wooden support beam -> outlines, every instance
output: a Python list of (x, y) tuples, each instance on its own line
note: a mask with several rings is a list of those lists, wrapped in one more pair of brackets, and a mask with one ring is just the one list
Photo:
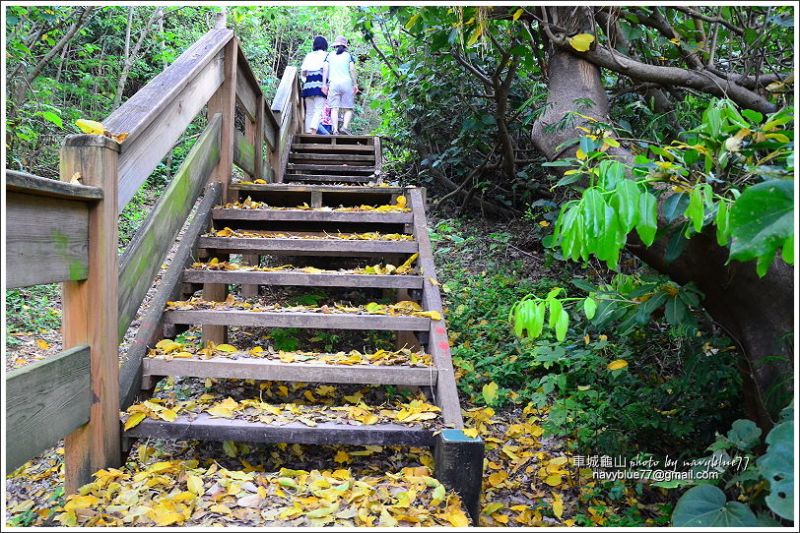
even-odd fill
[[(259, 292), (259, 283), (250, 283), (239, 281), (241, 288), (241, 296), (249, 299), (258, 297)], [(260, 262), (260, 256), (257, 254), (244, 254), (241, 261), (243, 265), (252, 266), (258, 266)], [(226, 283), (235, 283), (230, 281), (226, 281)]]
[(435, 475), (448, 489), (457, 491), (475, 526), (479, 525), (480, 507), (480, 499), (483, 475), (484, 443), (478, 438), (467, 437), (461, 429), (446, 429), (437, 435), (434, 449), (435, 469)]
[(101, 468), (116, 467), (120, 465), (119, 400), (118, 317), (118, 264), (117, 197), (119, 145), (109, 138), (93, 135), (73, 135), (67, 137), (61, 150), (60, 173), (62, 181), (69, 181), (77, 171), (86, 185), (103, 187), (104, 197), (92, 206), (89, 213), (89, 272), (85, 282), (65, 282), (63, 286), (63, 346), (67, 349), (87, 343), (91, 348), (90, 367), (92, 400), (89, 421), (65, 438), (65, 493), (73, 493), (82, 485), (90, 481), (93, 473)]
[(232, 173), (234, 153), (235, 111), (238, 43), (238, 39), (234, 37), (226, 43), (223, 53), (223, 82), (216, 91), (208, 102), (207, 113), (209, 120), (219, 112), (222, 116), (220, 143), (220, 159), (212, 174), (212, 180), (221, 183), (223, 201), (227, 201), (227, 190)]

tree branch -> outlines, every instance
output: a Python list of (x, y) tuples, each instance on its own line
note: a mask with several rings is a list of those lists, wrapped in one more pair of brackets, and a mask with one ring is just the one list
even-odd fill
[(655, 83), (667, 86), (683, 86), (720, 97), (729, 98), (741, 106), (765, 113), (777, 111), (777, 106), (756, 93), (734, 82), (729, 78), (720, 76), (710, 71), (696, 71), (677, 67), (649, 65), (638, 61), (600, 45), (586, 52), (578, 52), (570, 46), (566, 37), (562, 35), (557, 37), (549, 31), (549, 36), (556, 46), (596, 65), (625, 75), (635, 80)]

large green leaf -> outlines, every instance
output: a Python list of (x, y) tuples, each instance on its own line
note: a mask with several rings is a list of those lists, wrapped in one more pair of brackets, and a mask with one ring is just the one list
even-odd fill
[(727, 439), (738, 448), (745, 451), (750, 449), (758, 444), (762, 431), (753, 421), (745, 419), (739, 419), (734, 422), (731, 429), (727, 435)]
[(767, 436), (766, 441), (769, 446), (766, 454), (758, 459), (757, 463), (760, 473), (770, 482), (770, 493), (765, 500), (770, 509), (783, 518), (791, 520), (793, 516), (794, 502), (794, 461), (793, 457), (794, 451), (794, 423), (790, 421), (775, 426)]
[(640, 195), (639, 202), (639, 218), (636, 227), (637, 233), (644, 244), (649, 246), (653, 243), (657, 230), (658, 214), (657, 199), (651, 193), (647, 192)]
[(771, 180), (746, 189), (733, 205), (730, 215), (730, 227), (732, 240), (730, 258), (741, 261), (759, 259), (758, 272), (760, 276), (765, 275), (768, 267), (777, 250), (783, 246), (786, 240), (793, 236), (793, 203), (794, 185), (791, 180)]
[(678, 501), (672, 515), (673, 526), (680, 527), (751, 527), (759, 525), (757, 519), (748, 506), (738, 502), (726, 502), (726, 497), (723, 491), (717, 487), (710, 485), (702, 485), (693, 488), (686, 492)]
[(638, 221), (639, 209), (639, 202), (640, 190), (636, 183), (630, 180), (624, 179), (617, 183), (615, 190), (610, 201), (611, 205), (616, 209), (621, 227), (626, 234), (632, 230)]

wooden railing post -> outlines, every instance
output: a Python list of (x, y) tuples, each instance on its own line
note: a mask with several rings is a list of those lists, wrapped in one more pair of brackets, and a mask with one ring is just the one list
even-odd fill
[(93, 473), (99, 469), (120, 466), (120, 456), (118, 321), (118, 240), (117, 201), (119, 145), (107, 137), (91, 135), (73, 135), (67, 137), (61, 151), (60, 174), (62, 181), (71, 181), (78, 176), (85, 185), (103, 187), (103, 199), (89, 207), (89, 249), (88, 278), (83, 281), (71, 281), (63, 283), (63, 347), (67, 349), (83, 344), (90, 345), (90, 376), (92, 396), (89, 421), (65, 438), (65, 493), (73, 493), (82, 485), (90, 481)]
[[(211, 176), (211, 180), (219, 182), (222, 187), (221, 197), (223, 202), (229, 201), (227, 190), (232, 174), (234, 142), (236, 91), (236, 85), (238, 50), (238, 40), (234, 37), (226, 45), (224, 51), (224, 80), (222, 84), (208, 102), (207, 110), (209, 119), (217, 113), (222, 113), (222, 126), (220, 140), (220, 158)], [(226, 284), (203, 284), (203, 298), (210, 301), (223, 301), (226, 297)], [(213, 342), (217, 344), (225, 342), (226, 330), (225, 326), (202, 326), (204, 342)]]

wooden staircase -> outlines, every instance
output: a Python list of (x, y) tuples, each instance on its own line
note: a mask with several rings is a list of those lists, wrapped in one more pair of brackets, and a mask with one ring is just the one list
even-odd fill
[[(396, 332), (398, 346), (409, 346), (431, 355), (431, 366), (335, 365), (316, 361), (284, 362), (236, 353), (237, 357), (143, 358), (142, 390), (150, 390), (162, 376), (247, 379), (322, 384), (390, 385), (423, 388), (431, 402), (440, 408), (440, 431), (410, 425), (384, 423), (365, 425), (322, 423), (312, 426), (298, 422), (278, 425), (211, 417), (205, 412), (191, 418), (180, 415), (174, 422), (146, 419), (123, 434), (127, 438), (205, 439), (273, 443), (434, 446), (437, 477), (459, 493), (476, 521), (482, 474), (483, 448), (480, 440), (465, 437), (444, 320), (412, 314), (397, 316), (359, 312), (291, 312), (271, 308), (263, 310), (247, 307), (259, 297), (259, 287), (346, 288), (383, 291), (399, 301), (417, 302), (420, 310), (443, 313), (426, 223), (423, 190), (380, 185), (380, 144), (378, 138), (359, 136), (294, 136), (283, 184), (230, 183), (226, 200), (210, 209), (210, 228), (198, 235), (195, 261), (227, 260), (240, 253), (242, 265), (291, 263), (288, 258), (315, 265), (312, 270), (297, 268), (274, 271), (182, 267), (170, 280), (184, 299), (201, 288), (203, 301), (226, 301), (228, 287), (239, 284), (243, 305), (182, 309), (180, 304), (167, 307), (162, 320), (165, 336), (173, 336), (190, 326), (202, 326), (204, 342), (224, 343), (228, 327), (382, 331)], [(412, 258), (413, 271), (402, 274), (367, 274), (325, 269), (329, 261), (373, 265), (377, 263), (400, 265)], [(379, 239), (352, 240), (341, 237), (375, 231)], [(387, 211), (347, 209), (362, 206), (397, 206)]]
[(380, 183), (381, 161), (381, 151), (380, 138), (371, 136), (323, 135), (295, 135), (283, 181), (287, 183), (330, 184), (359, 184)]

